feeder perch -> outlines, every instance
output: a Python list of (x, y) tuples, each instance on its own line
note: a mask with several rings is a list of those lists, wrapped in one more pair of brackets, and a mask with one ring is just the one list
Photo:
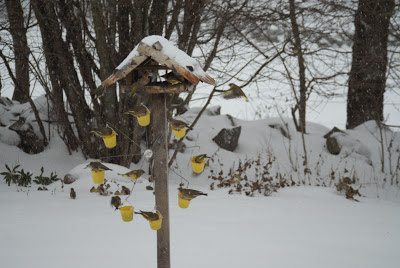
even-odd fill
[(179, 128), (181, 129), (175, 128), (171, 125), (171, 128), (174, 134), (177, 138), (181, 138), (185, 136), (186, 132), (186, 129), (184, 128)]
[(183, 193), (178, 193), (178, 204), (180, 208), (188, 208), (188, 207), (190, 203), (191, 199), (185, 199), (182, 194)]
[(134, 211), (133, 206), (126, 206), (119, 208), (119, 209), (121, 213), (122, 220), (126, 222), (129, 222), (133, 220), (133, 213)]
[(193, 171), (196, 173), (202, 173), (204, 169), (205, 165), (205, 160), (199, 163), (195, 161), (196, 156), (195, 156), (191, 158), (191, 162)]
[(156, 214), (160, 217), (159, 218), (158, 220), (154, 220), (154, 221), (149, 220), (150, 228), (154, 230), (159, 230), (161, 228), (162, 222), (162, 215), (159, 213)]
[(104, 177), (105, 173), (104, 169), (103, 171), (97, 171), (93, 170), (91, 171), (93, 182), (96, 184), (100, 184), (104, 183)]
[(102, 138), (104, 142), (106, 147), (109, 148), (114, 148), (116, 145), (116, 132), (114, 131), (112, 131), (112, 134), (107, 136), (103, 136)]
[(146, 114), (142, 116), (136, 116), (137, 119), (140, 126), (146, 126), (150, 124), (150, 111), (147, 107), (146, 109)]

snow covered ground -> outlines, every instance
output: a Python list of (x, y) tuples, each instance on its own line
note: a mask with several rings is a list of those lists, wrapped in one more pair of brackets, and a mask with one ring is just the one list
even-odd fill
[[(400, 201), (399, 187), (390, 183), (388, 175), (389, 166), (385, 167), (386, 173), (381, 172), (376, 126), (369, 122), (342, 137), (343, 151), (339, 156), (330, 155), (325, 149), (323, 136), (329, 129), (316, 124), (308, 124), (309, 133), (306, 137), (310, 173), (304, 174), (301, 136), (294, 131), (290, 121), (287, 128), (280, 118), (251, 121), (240, 120), (222, 115), (213, 115), (214, 108), (206, 112), (185, 141), (187, 147), (185, 153), (180, 154), (170, 173), (169, 196), (170, 204), (171, 252), (172, 267), (392, 267), (398, 267), (400, 238)], [(46, 176), (54, 170), (62, 178), (67, 172), (79, 178), (75, 183), (62, 186), (59, 181), (47, 186), (48, 191), (37, 191), (37, 185), (26, 187), (8, 186), (1, 176), (0, 181), (0, 267), (120, 267), (129, 266), (156, 267), (156, 233), (141, 216), (135, 215), (132, 222), (123, 222), (119, 212), (110, 207), (110, 197), (88, 192), (93, 185), (90, 170), (84, 167), (92, 160), (85, 160), (79, 153), (70, 156), (59, 138), (53, 137), (49, 146), (43, 153), (29, 156), (14, 146), (0, 142), (0, 171), (5, 171), (5, 163), (12, 167), (17, 164), (38, 176), (43, 165)], [(273, 178), (279, 173), (295, 182), (296, 186), (279, 188), (269, 196), (258, 194), (252, 197), (236, 193), (228, 195), (229, 188), (217, 188), (210, 191), (211, 177), (222, 172), (224, 177), (231, 173), (239, 166), (239, 160), (243, 163), (260, 159), (263, 166), (272, 154), (274, 157), (268, 171)], [(146, 190), (148, 175), (144, 175), (140, 183), (136, 183), (133, 194), (124, 203), (133, 205), (136, 210), (153, 210), (155, 201), (152, 191)], [(224, 127), (232, 127), (232, 124), (243, 127), (236, 152), (221, 150), (211, 139)], [(190, 182), (189, 187), (209, 193), (192, 200), (188, 209), (178, 208), (178, 184), (184, 181), (181, 176)], [(363, 196), (357, 198), (359, 202), (347, 199), (335, 189), (334, 185), (345, 176), (356, 177), (356, 187)], [(132, 187), (133, 183), (116, 174), (126, 172), (126, 168), (117, 165), (104, 163), (114, 170), (105, 172), (113, 192), (122, 185)], [(190, 170), (190, 157), (200, 153), (206, 153), (213, 156), (210, 167), (197, 177)], [(388, 131), (385, 136), (393, 140), (393, 164), (398, 153), (399, 133)], [(244, 171), (250, 181), (261, 175), (254, 164)], [(200, 109), (192, 109), (181, 118), (192, 122)], [(282, 126), (289, 132), (291, 139), (286, 138), (280, 129), (269, 125)], [(71, 186), (76, 190), (77, 198), (73, 201), (69, 195)], [(132, 165), (131, 169), (146, 167), (147, 163), (144, 159), (139, 165)], [(3, 128), (0, 132), (3, 136), (8, 135)], [(389, 156), (384, 155), (388, 166)]]

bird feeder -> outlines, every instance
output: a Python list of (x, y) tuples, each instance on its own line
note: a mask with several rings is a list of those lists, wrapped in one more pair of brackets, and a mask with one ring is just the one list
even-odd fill
[(100, 184), (104, 183), (104, 177), (105, 173), (104, 169), (103, 171), (97, 171), (93, 170), (91, 171), (93, 182), (96, 184)]
[(182, 194), (183, 193), (178, 193), (178, 204), (180, 208), (188, 208), (188, 207), (190, 203), (191, 199), (185, 199)]
[(114, 148), (116, 145), (116, 132), (114, 131), (113, 130), (111, 135), (103, 136), (102, 138), (106, 147), (109, 148)]
[(204, 169), (205, 165), (205, 160), (200, 162), (200, 163), (195, 161), (196, 156), (192, 157), (191, 160), (192, 170), (196, 173), (202, 173)]
[(177, 138), (181, 138), (185, 136), (186, 132), (186, 128), (179, 128), (181, 129), (175, 128), (171, 125), (171, 128), (174, 134)]
[(147, 107), (146, 109), (146, 114), (142, 116), (136, 116), (137, 120), (138, 120), (138, 124), (141, 126), (146, 126), (150, 124), (150, 111)]
[(133, 206), (124, 206), (119, 208), (121, 215), (123, 221), (125, 222), (129, 222), (133, 220), (133, 213), (134, 211)]
[(150, 228), (153, 230), (159, 230), (161, 228), (162, 224), (162, 216), (158, 211), (157, 214), (159, 217), (159, 219), (157, 220), (149, 220)]

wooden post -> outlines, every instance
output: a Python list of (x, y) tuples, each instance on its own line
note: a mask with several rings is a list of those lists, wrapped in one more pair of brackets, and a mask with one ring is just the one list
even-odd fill
[(168, 182), (168, 160), (167, 127), (166, 94), (152, 94), (152, 112), (151, 116), (152, 118), (153, 140), (153, 174), (155, 181), (155, 189), (156, 209), (161, 213), (163, 218), (161, 229), (157, 231), (157, 268), (170, 268), (170, 239), (169, 216)]

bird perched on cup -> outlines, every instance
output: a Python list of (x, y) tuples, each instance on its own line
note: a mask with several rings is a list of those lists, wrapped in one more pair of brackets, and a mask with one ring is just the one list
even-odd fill
[(118, 196), (114, 196), (112, 197), (110, 202), (111, 206), (115, 207), (115, 210), (119, 209), (120, 205), (121, 207), (122, 202), (120, 197)]
[(160, 219), (160, 214), (148, 211), (141, 211), (140, 209), (140, 212), (135, 212), (135, 214), (139, 214), (143, 216), (146, 220), (151, 221), (155, 221)]
[(75, 199), (76, 197), (76, 193), (73, 187), (72, 189), (71, 187), (70, 192), (70, 197), (71, 199)]
[(179, 120), (171, 118), (169, 121), (171, 125), (171, 129), (172, 128), (176, 130), (180, 130), (184, 128), (189, 128), (187, 129), (193, 130), (193, 128), (189, 126), (189, 124), (181, 120)]
[(184, 78), (181, 76), (177, 74), (172, 71), (166, 74), (161, 76), (162, 78), (166, 79), (166, 80), (168, 83), (173, 85), (178, 84), (184, 82)]
[(248, 100), (248, 98), (247, 97), (240, 87), (233, 83), (229, 83), (230, 89), (226, 90), (214, 90), (217, 92), (222, 92), (223, 98), (227, 99), (231, 99), (243, 97), (247, 102)]
[(104, 165), (100, 162), (96, 161), (97, 162), (91, 162), (86, 166), (90, 168), (91, 168), (92, 171), (99, 172), (108, 170), (112, 171), (110, 170), (113, 170)]
[(113, 129), (107, 126), (103, 127), (101, 127), (93, 129), (91, 132), (96, 134), (97, 135), (102, 138), (105, 137), (112, 135), (113, 131)]
[(211, 158), (205, 154), (201, 154), (201, 155), (194, 156), (193, 159), (196, 163), (200, 163), (204, 162), (207, 158)]
[(128, 178), (133, 181), (137, 179), (142, 176), (145, 172), (144, 170), (140, 169), (138, 170), (133, 170), (128, 172), (124, 174), (119, 173), (117, 174)]
[(185, 188), (180, 187), (179, 189), (178, 187), (179, 192), (182, 194), (182, 198), (188, 200), (190, 200), (196, 198), (198, 196), (202, 195), (207, 196), (208, 194), (197, 190)]
[(123, 113), (126, 114), (132, 115), (138, 117), (136, 116), (142, 117), (140, 116), (145, 116), (148, 112), (148, 108), (144, 105), (142, 104), (138, 104), (140, 105), (135, 106), (131, 109)]

